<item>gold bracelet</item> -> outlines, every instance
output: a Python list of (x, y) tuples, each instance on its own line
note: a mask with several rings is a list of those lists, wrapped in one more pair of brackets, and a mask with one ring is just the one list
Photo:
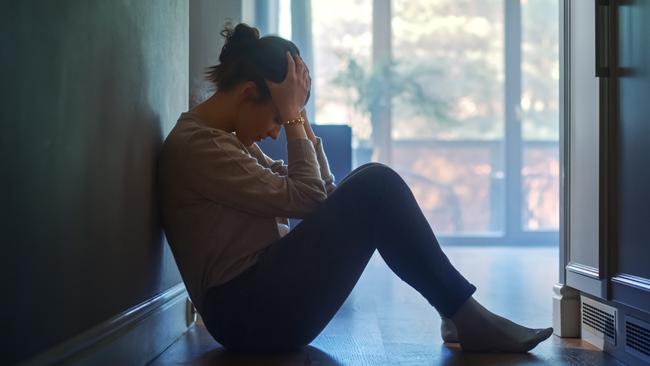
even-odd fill
[(300, 125), (304, 124), (305, 120), (300, 114), (299, 116), (295, 118), (288, 121), (283, 122), (282, 124), (285, 125)]

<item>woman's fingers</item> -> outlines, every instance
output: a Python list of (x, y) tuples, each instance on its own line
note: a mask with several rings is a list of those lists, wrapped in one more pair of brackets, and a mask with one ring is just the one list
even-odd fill
[(285, 79), (279, 83), (275, 83), (269, 80), (265, 80), (268, 87), (271, 93), (271, 96), (279, 111), (282, 118), (285, 119), (293, 118), (299, 110), (303, 107), (311, 85), (311, 80), (308, 69), (299, 55), (293, 55), (287, 50), (287, 73)]
[(293, 57), (289, 51), (286, 52), (287, 56), (287, 78), (291, 75), (293, 75), (296, 71), (296, 64)]
[(296, 73), (297, 77), (302, 78), (306, 69), (306, 66), (303, 61), (298, 54), (297, 56), (296, 54)]
[(287, 78), (293, 73), (295, 73), (296, 78), (305, 80), (309, 75), (309, 71), (306, 65), (300, 55), (296, 54), (296, 55), (291, 57), (291, 61), (288, 61), (288, 69)]
[(308, 68), (307, 67), (302, 58), (298, 55), (297, 56), (297, 70), (299, 70), (300, 74), (299, 74), (302, 81), (308, 82), (308, 78), (310, 77)]

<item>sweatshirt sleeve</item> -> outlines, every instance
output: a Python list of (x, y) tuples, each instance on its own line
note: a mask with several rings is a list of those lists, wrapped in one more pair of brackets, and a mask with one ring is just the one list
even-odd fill
[(314, 146), (316, 153), (317, 159), (319, 164), (320, 172), (321, 179), (324, 181), (326, 190), (328, 195), (336, 188), (335, 180), (335, 176), (331, 173), (328, 161), (323, 148), (323, 144), (321, 138), (317, 136), (317, 142)]
[(203, 140), (190, 150), (188, 160), (191, 165), (192, 185), (197, 191), (208, 199), (252, 214), (269, 217), (284, 217), (303, 218), (328, 197), (323, 180), (319, 178), (319, 168), (313, 144), (309, 139), (294, 139), (288, 141), (287, 146), (289, 164), (286, 177), (259, 164), (258, 160), (247, 152), (230, 136), (220, 135)]
[[(317, 136), (317, 142), (314, 146), (319, 167), (319, 175), (324, 182), (328, 196), (336, 187), (335, 180), (335, 176), (331, 173), (328, 161), (324, 151), (321, 138)], [(288, 175), (288, 165), (284, 164), (284, 160), (274, 160), (265, 154), (260, 148), (256, 146), (256, 149), (262, 157), (263, 156), (271, 170), (281, 175)]]
[(268, 156), (260, 149), (260, 153), (266, 161), (269, 166), (271, 170), (281, 175), (288, 175), (288, 165), (284, 164), (284, 160), (280, 159), (281, 160), (274, 160), (270, 157)]

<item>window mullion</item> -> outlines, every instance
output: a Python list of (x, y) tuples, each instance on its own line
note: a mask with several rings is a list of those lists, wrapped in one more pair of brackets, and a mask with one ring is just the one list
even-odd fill
[(506, 241), (521, 237), (522, 232), (522, 180), (521, 176), (522, 158), (522, 137), (520, 103), (521, 97), (521, 42), (522, 38), (521, 13), (521, 7), (520, 0), (504, 0), (504, 21), (505, 83), (504, 88), (505, 92), (504, 109), (505, 124), (504, 145), (505, 171), (505, 219), (504, 234)]
[[(312, 31), (312, 24), (311, 1), (299, 0), (291, 0), (291, 6), (292, 40), (298, 47), (302, 57), (310, 71), (313, 83), (315, 80), (316, 71), (314, 67)], [(310, 121), (315, 122), (315, 107), (315, 88), (311, 87), (310, 96), (306, 109)]]
[[(378, 68), (385, 63), (392, 62), (392, 36), (391, 21), (392, 17), (391, 8), (391, 0), (373, 0), (372, 7), (372, 58), (373, 68)], [(374, 155), (375, 160), (386, 164), (391, 165), (392, 161), (392, 114), (391, 97), (387, 89), (380, 96), (383, 100), (375, 106), (371, 113), (372, 135)]]

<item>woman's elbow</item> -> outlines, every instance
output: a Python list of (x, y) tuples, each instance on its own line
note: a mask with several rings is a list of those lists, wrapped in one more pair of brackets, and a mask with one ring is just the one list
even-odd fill
[(319, 207), (328, 197), (326, 191), (313, 191), (308, 195), (304, 196), (299, 205), (293, 210), (295, 217), (301, 219), (305, 217), (311, 213)]
[(328, 198), (328, 194), (326, 190), (324, 188), (321, 190), (311, 192), (308, 199), (306, 201), (306, 206), (309, 206), (312, 210), (323, 202)]

